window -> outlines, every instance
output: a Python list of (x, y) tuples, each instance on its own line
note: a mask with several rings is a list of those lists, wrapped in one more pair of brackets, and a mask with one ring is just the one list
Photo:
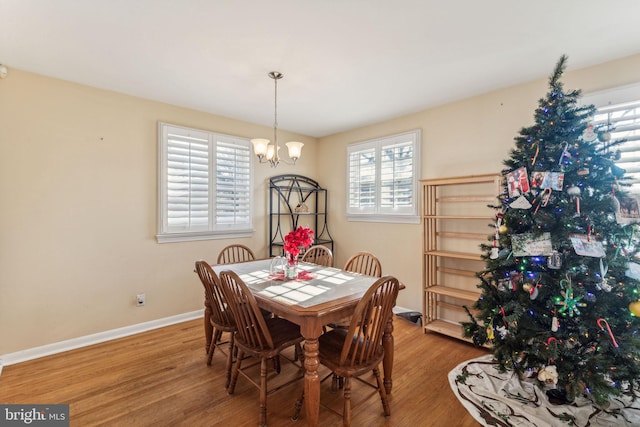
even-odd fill
[(160, 243), (166, 242), (249, 236), (253, 232), (252, 219), (252, 176), (250, 143), (248, 139), (171, 125), (159, 122), (158, 136), (159, 158), (158, 233), (157, 238)]
[(347, 216), (349, 220), (356, 221), (419, 223), (418, 210), (418, 195), (419, 165), (420, 129), (400, 134), (348, 145), (347, 174), (348, 178), (347, 201)]
[(620, 150), (620, 160), (615, 164), (624, 169), (631, 185), (627, 190), (640, 195), (640, 84), (627, 86), (586, 95), (583, 100), (583, 104), (592, 104), (596, 106), (597, 110), (592, 122), (595, 127), (602, 125), (610, 125), (614, 129), (611, 133), (611, 140), (625, 139), (627, 140), (613, 149)]

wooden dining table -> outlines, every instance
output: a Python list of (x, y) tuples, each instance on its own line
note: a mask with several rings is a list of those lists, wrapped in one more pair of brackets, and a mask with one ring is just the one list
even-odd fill
[[(282, 275), (271, 271), (272, 259), (264, 259), (233, 264), (217, 265), (212, 266), (217, 275), (226, 270), (234, 271), (244, 281), (255, 297), (259, 306), (300, 326), (301, 333), (304, 338), (304, 365), (305, 369), (304, 384), (306, 421), (309, 426), (318, 426), (320, 399), (320, 378), (318, 373), (319, 363), (319, 337), (323, 332), (323, 326), (340, 320), (353, 314), (356, 306), (367, 290), (378, 278), (350, 272), (339, 269), (301, 262), (298, 266), (299, 271), (297, 279), (285, 280)], [(383, 379), (386, 392), (391, 394), (392, 384), (393, 354), (392, 316), (386, 326), (383, 341), (384, 353), (383, 368)]]

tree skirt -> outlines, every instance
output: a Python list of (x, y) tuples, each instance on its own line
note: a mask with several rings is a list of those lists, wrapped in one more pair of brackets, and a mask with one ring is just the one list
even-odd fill
[(618, 426), (640, 426), (640, 398), (633, 402), (630, 396), (613, 397), (607, 408), (599, 408), (586, 398), (578, 398), (571, 404), (556, 405), (550, 402), (545, 392), (537, 386), (534, 378), (521, 380), (512, 372), (500, 373), (492, 355), (487, 355), (461, 363), (448, 374), (450, 386), (462, 404), (477, 421), (485, 426), (534, 426), (538, 427), (549, 426), (605, 427)]

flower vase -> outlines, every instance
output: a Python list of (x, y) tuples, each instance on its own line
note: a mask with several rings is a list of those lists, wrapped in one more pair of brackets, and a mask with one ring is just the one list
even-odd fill
[(293, 256), (292, 254), (288, 253), (287, 254), (287, 263), (285, 267), (285, 278), (288, 279), (296, 279), (298, 275), (298, 263), (297, 256)]
[(298, 267), (297, 263), (295, 264), (287, 264), (285, 267), (285, 278), (288, 279), (296, 279), (298, 275)]

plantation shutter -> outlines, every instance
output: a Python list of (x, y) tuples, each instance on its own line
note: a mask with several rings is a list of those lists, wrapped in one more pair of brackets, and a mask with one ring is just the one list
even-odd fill
[(631, 185), (628, 190), (635, 193), (640, 193), (640, 100), (615, 104), (599, 107), (593, 121), (594, 126), (603, 125), (612, 127), (611, 140), (625, 139), (626, 141), (612, 149), (616, 150), (620, 150), (620, 160), (616, 161), (616, 165), (624, 169)]
[(247, 237), (253, 235), (252, 210), (252, 190), (251, 147), (248, 139), (234, 136), (220, 134), (163, 123), (159, 123), (158, 202), (158, 228), (157, 239), (160, 243), (218, 238)]
[(401, 211), (405, 208), (413, 206), (413, 178), (414, 174), (413, 163), (413, 141), (404, 141), (402, 142), (381, 146), (381, 168), (380, 175), (381, 179), (380, 206), (381, 211), (391, 213)]
[(215, 222), (219, 228), (227, 228), (239, 225), (251, 225), (250, 192), (251, 167), (250, 148), (248, 142), (243, 143), (233, 138), (218, 136), (216, 143), (216, 165)]
[(178, 128), (170, 128), (167, 134), (167, 179), (166, 223), (167, 231), (198, 230), (207, 230), (209, 226), (209, 143), (208, 134), (201, 132), (188, 131)]
[(349, 220), (409, 223), (416, 223), (420, 221), (417, 212), (417, 197), (418, 191), (420, 130), (404, 133), (349, 145), (347, 149), (347, 169), (348, 184), (347, 216)]
[(376, 154), (375, 147), (370, 144), (366, 144), (365, 146), (349, 147), (349, 200), (348, 211), (353, 213), (374, 212), (376, 205)]

